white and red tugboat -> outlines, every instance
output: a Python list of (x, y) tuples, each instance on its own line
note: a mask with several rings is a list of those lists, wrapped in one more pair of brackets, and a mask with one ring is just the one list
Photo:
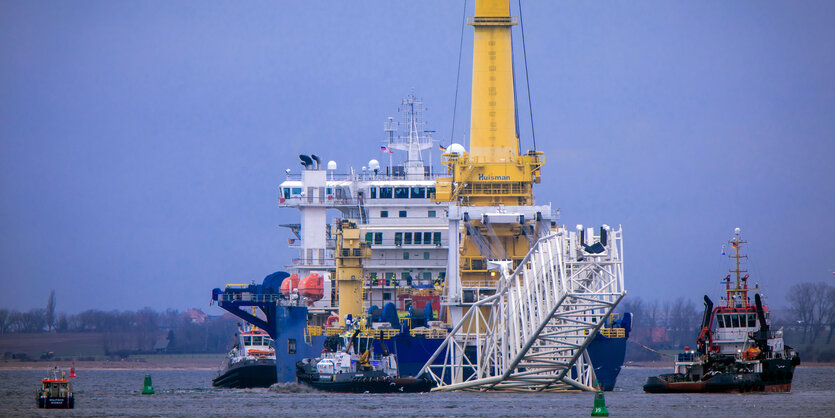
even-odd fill
[(214, 387), (233, 388), (244, 388), (269, 387), (276, 382), (276, 372), (275, 365), (276, 359), (274, 343), (268, 333), (254, 326), (247, 326), (245, 330), (240, 330), (236, 337), (236, 343), (227, 355), (222, 368), (212, 383)]
[(714, 308), (711, 300), (705, 295), (705, 309), (697, 342), (697, 350), (680, 353), (675, 364), (675, 373), (649, 377), (643, 388), (647, 393), (667, 393), (790, 392), (795, 367), (800, 363), (799, 356), (791, 347), (784, 345), (782, 329), (775, 331), (770, 330), (769, 310), (762, 302), (759, 293), (755, 294), (753, 305), (747, 292), (760, 290), (756, 287), (748, 288), (749, 275), (740, 267), (740, 260), (748, 257), (740, 254), (740, 246), (747, 242), (740, 240), (740, 229), (736, 227), (734, 238), (730, 241), (735, 268), (729, 272), (736, 274), (733, 281), (730, 274), (725, 279), (725, 305)]

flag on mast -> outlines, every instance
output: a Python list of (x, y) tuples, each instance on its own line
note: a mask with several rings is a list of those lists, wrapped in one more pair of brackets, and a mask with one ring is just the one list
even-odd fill
[(380, 149), (384, 152), (393, 153), (393, 151), (385, 146), (381, 146)]

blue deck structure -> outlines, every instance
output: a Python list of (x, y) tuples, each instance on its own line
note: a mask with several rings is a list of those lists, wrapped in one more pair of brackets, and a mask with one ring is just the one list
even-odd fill
[[(261, 285), (228, 285), (225, 289), (215, 288), (212, 293), (212, 300), (221, 308), (267, 332), (275, 340), (277, 382), (283, 383), (296, 381), (296, 364), (306, 358), (317, 358), (324, 346), (326, 335), (310, 335), (308, 331), (308, 307), (295, 305), (279, 292), (281, 282), (290, 274), (280, 271), (266, 277)], [(426, 362), (443, 342), (445, 338), (431, 338), (410, 333), (411, 326), (422, 326), (432, 319), (433, 314), (430, 308), (421, 312), (411, 312), (409, 317), (402, 321), (398, 320), (394, 304), (387, 304), (380, 312), (379, 317), (373, 317), (374, 306), (369, 313), (375, 321), (388, 321), (401, 332), (389, 338), (374, 341), (375, 350), (382, 350), (381, 344), (386, 344), (387, 349), (397, 356), (399, 373), (403, 376), (416, 376)], [(631, 324), (631, 314), (626, 313), (623, 319), (612, 321), (607, 326), (625, 329), (624, 335), (611, 336), (597, 335), (588, 348), (598, 382), (603, 390), (612, 390), (624, 360), (626, 342)], [(262, 319), (250, 312), (252, 307), (256, 307), (264, 313), (266, 319)], [(436, 363), (444, 356), (439, 355)]]

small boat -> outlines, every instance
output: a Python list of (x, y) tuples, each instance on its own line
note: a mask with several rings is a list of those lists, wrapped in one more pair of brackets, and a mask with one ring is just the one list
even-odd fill
[(58, 375), (58, 368), (56, 367), (51, 371), (50, 375), (42, 380), (42, 388), (36, 391), (35, 396), (37, 402), (38, 408), (59, 409), (70, 409), (74, 408), (74, 395), (72, 391), (70, 382), (66, 378), (65, 373), (61, 372), (60, 378)]
[[(318, 390), (333, 392), (368, 393), (406, 393), (429, 392), (436, 383), (429, 377), (398, 376), (396, 356), (388, 351), (378, 355), (374, 354), (373, 337), (358, 336), (360, 330), (356, 330), (348, 337), (331, 336), (327, 339), (321, 357), (314, 359), (305, 359), (297, 364), (297, 380)], [(342, 345), (346, 348), (340, 351)], [(349, 341), (345, 345), (344, 340)]]
[(247, 330), (240, 330), (236, 337), (236, 343), (229, 352), (218, 375), (212, 382), (213, 386), (227, 388), (246, 388), (269, 387), (276, 382), (276, 357), (273, 341), (266, 332), (251, 325)]
[(800, 362), (798, 353), (784, 343), (782, 330), (771, 331), (769, 320), (769, 311), (763, 303), (759, 293), (755, 294), (753, 305), (748, 296), (748, 292), (760, 290), (756, 287), (748, 288), (749, 275), (741, 276), (740, 260), (746, 257), (740, 254), (740, 246), (747, 242), (740, 240), (740, 229), (736, 227), (734, 238), (729, 242), (734, 251), (730, 258), (735, 259), (735, 284), (729, 275), (724, 279), (725, 289), (725, 305), (713, 308), (713, 303), (708, 296), (704, 297), (705, 309), (697, 342), (697, 351), (685, 346), (685, 352), (678, 354), (675, 364), (675, 372), (649, 377), (643, 387), (644, 391), (650, 393), (735, 393), (758, 392), (790, 392), (794, 369)]

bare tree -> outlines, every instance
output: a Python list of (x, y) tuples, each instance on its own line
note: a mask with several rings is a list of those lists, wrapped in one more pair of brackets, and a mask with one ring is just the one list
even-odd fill
[(815, 297), (815, 286), (811, 283), (800, 283), (791, 287), (787, 298), (790, 304), (789, 308), (796, 320), (803, 329), (803, 337), (802, 341), (805, 342), (810, 328), (813, 324), (815, 316), (815, 307), (814, 303)]
[(826, 283), (812, 283), (812, 300), (811, 304), (812, 314), (812, 321), (810, 325), (812, 331), (810, 341), (811, 345), (815, 343), (818, 336), (827, 324), (828, 307), (827, 300), (827, 291), (829, 287)]
[(55, 292), (56, 291), (52, 290), (49, 295), (45, 311), (45, 319), (48, 331), (51, 332), (53, 329), (55, 322), (55, 303), (56, 305), (55, 296)]
[(10, 313), (9, 310), (5, 309), (0, 309), (0, 333), (6, 333), (8, 330), (8, 322)]
[(662, 312), (659, 306), (659, 302), (657, 299), (647, 304), (645, 311), (647, 318), (647, 323), (650, 328), (658, 327), (661, 322), (661, 316)]
[(828, 285), (824, 301), (821, 307), (824, 312), (823, 317), (825, 322), (829, 327), (829, 332), (826, 343), (830, 344), (833, 335), (833, 331), (835, 331), (835, 286)]

